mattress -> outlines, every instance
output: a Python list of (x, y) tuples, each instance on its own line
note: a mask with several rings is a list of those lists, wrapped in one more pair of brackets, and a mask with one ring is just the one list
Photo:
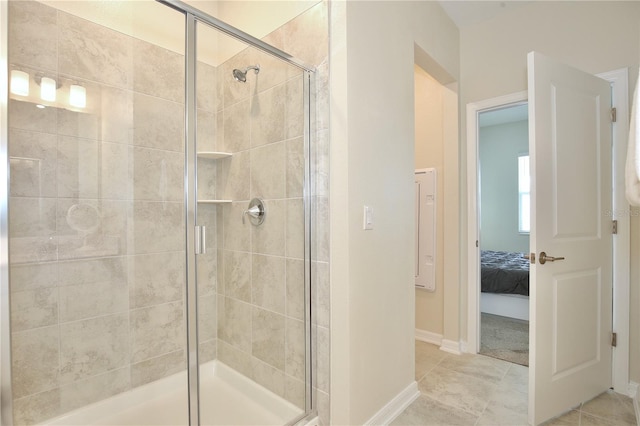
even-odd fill
[(524, 258), (524, 253), (519, 253), (485, 250), (481, 250), (481, 292), (515, 294), (529, 296), (529, 260)]

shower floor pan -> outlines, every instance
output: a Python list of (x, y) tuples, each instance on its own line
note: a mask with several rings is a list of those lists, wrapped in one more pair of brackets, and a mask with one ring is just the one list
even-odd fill
[[(283, 425), (302, 414), (301, 409), (242, 375), (219, 361), (214, 361), (201, 365), (200, 400), (201, 425)], [(60, 426), (83, 425), (123, 425), (131, 426), (152, 425), (186, 425), (188, 404), (186, 392), (187, 386), (186, 371), (171, 376), (117, 395), (66, 414), (46, 422), (42, 425)]]

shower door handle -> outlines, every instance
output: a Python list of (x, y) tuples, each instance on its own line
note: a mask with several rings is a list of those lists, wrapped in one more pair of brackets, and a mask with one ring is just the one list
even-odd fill
[(202, 254), (206, 254), (206, 226), (199, 226), (195, 225), (195, 240), (194, 238), (195, 245), (194, 250), (196, 255)]

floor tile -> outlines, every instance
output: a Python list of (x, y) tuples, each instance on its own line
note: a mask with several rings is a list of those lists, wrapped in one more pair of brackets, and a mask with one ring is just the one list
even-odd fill
[(439, 365), (441, 367), (469, 375), (477, 378), (491, 381), (497, 383), (504, 377), (509, 368), (513, 364), (493, 358), (480, 355), (463, 354), (458, 356), (450, 356), (444, 359)]
[(398, 417), (390, 425), (402, 426), (409, 425), (462, 425), (474, 425), (476, 421), (476, 416), (448, 407), (433, 400), (425, 396), (421, 396), (415, 401)]
[(419, 382), (419, 388), (422, 394), (439, 402), (474, 415), (479, 416), (484, 410), (488, 403), (490, 398), (497, 386), (496, 384), (471, 376), (455, 371), (436, 366)]
[(545, 426), (580, 426), (580, 420), (581, 412), (573, 410), (568, 413), (548, 421), (543, 424)]
[(632, 400), (616, 393), (612, 391), (608, 391), (591, 400), (583, 404), (581, 411), (590, 415), (605, 419), (613, 420), (620, 425), (636, 425), (635, 413)]

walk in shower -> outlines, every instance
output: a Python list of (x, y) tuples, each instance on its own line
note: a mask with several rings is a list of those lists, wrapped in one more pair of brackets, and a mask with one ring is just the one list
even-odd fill
[[(3, 291), (9, 294), (10, 315), (2, 308), (2, 364), (11, 366), (2, 370), (2, 424), (112, 425), (285, 424), (309, 420), (315, 412), (312, 301), (314, 249), (311, 236), (314, 225), (315, 69), (283, 51), (296, 43), (296, 21), (304, 9), (259, 40), (198, 9), (179, 1), (8, 1), (8, 135), (5, 148), (10, 175), (5, 210), (8, 215), (8, 255), (3, 251)], [(327, 7), (321, 3), (306, 8)]]

